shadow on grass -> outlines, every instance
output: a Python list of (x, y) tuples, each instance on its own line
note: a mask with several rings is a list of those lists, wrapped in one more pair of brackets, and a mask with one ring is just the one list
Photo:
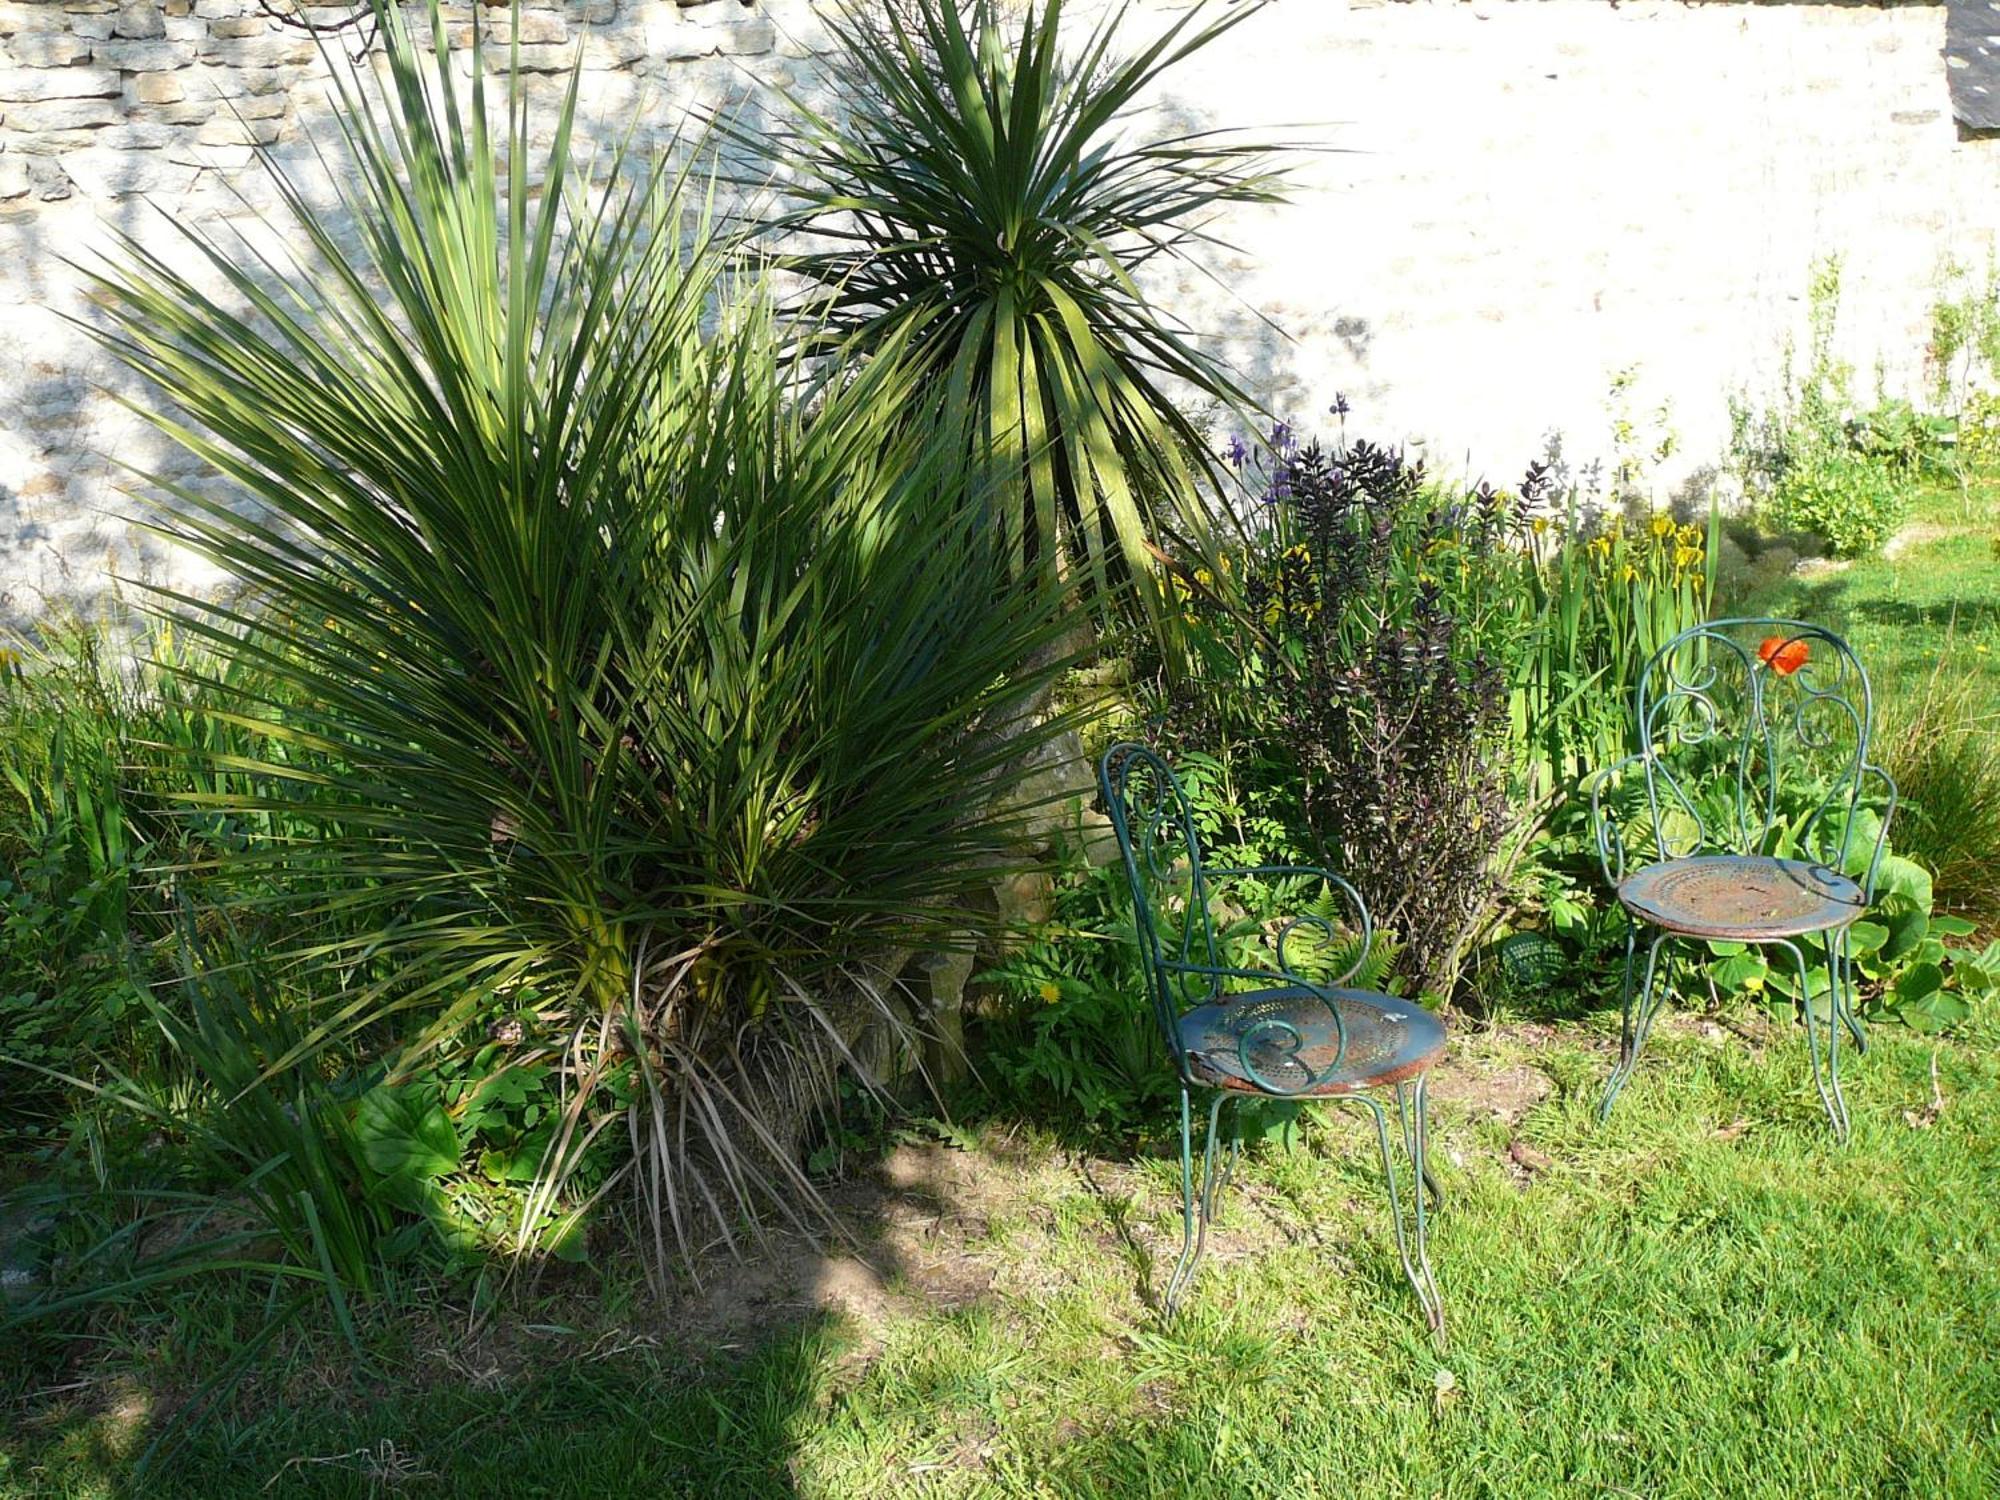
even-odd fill
[[(747, 1241), (740, 1260), (718, 1251), (664, 1294), (650, 1290), (632, 1252), (620, 1249), (593, 1269), (551, 1265), (541, 1279), (523, 1276), (488, 1315), (475, 1317), (463, 1289), (411, 1283), (356, 1311), (359, 1357), (319, 1302), (275, 1334), (267, 1281), (249, 1275), (204, 1277), (61, 1330), (31, 1324), (0, 1379), (0, 1496), (50, 1493), (128, 1496), (374, 1495), (401, 1488), (428, 1496), (669, 1495), (780, 1497), (800, 1493), (794, 1468), (801, 1433), (822, 1415), (839, 1372), (873, 1357), (880, 1329), (896, 1317), (974, 1309), (991, 1289), (989, 1167), (1029, 1170), (1028, 1154), (996, 1133), (976, 1154), (928, 1142), (884, 1147), (826, 1193), (853, 1236), (844, 1246), (773, 1233), (762, 1249)], [(184, 1420), (217, 1370), (269, 1332), (246, 1370), (194, 1424)], [(934, 1462), (952, 1467), (951, 1441), (941, 1434)], [(142, 1471), (140, 1458), (163, 1432), (169, 1438)]]

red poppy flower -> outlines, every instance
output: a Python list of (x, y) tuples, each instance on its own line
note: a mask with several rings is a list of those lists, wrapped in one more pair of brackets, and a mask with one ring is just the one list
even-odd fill
[(1809, 651), (1807, 643), (1801, 638), (1773, 635), (1764, 639), (1758, 649), (1758, 659), (1779, 675), (1788, 676), (1798, 671), (1807, 662)]

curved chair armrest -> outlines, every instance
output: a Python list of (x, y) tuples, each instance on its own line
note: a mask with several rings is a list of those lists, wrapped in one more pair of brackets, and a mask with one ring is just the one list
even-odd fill
[(1588, 776), (1592, 830), (1601, 867), (1608, 885), (1615, 889), (1623, 879), (1625, 860), (1623, 831), (1614, 815), (1604, 808), (1602, 799), (1605, 787), (1619, 775), (1648, 761), (1649, 755), (1639, 753), (1624, 758), (1592, 773)]
[(1889, 827), (1898, 803), (1899, 791), (1893, 778), (1885, 768), (1872, 764), (1864, 764), (1861, 769), (1861, 782), (1864, 786), (1870, 776), (1880, 779), (1886, 793), (1886, 803), (1880, 816), (1878, 832), (1871, 858), (1862, 884), (1864, 904), (1872, 907), (1875, 897), (1875, 884), (1881, 863), (1887, 851)]
[[(1354, 962), (1330, 983), (1329, 989), (1344, 986), (1364, 969), (1372, 948), (1374, 932), (1371, 916), (1363, 899), (1350, 881), (1322, 867), (1295, 865), (1264, 865), (1260, 866), (1204, 868), (1205, 880), (1237, 878), (1310, 878), (1319, 880), (1342, 893), (1359, 920), (1360, 942)], [(1285, 945), (1291, 934), (1301, 925), (1317, 929), (1330, 944), (1339, 941), (1330, 920), (1308, 914), (1286, 918), (1276, 936), (1276, 956), (1278, 967), (1287, 982), (1310, 986), (1313, 982), (1296, 976), (1286, 958)]]
[[(1289, 1088), (1268, 1078), (1251, 1059), (1254, 1046), (1274, 1035), (1286, 1038), (1294, 1055), (1304, 1042), (1297, 1028), (1282, 1018), (1267, 1018), (1247, 1027), (1237, 1040), (1237, 1057), (1245, 1075), (1267, 1094), (1284, 1097), (1306, 1094), (1344, 1061), (1347, 1041), (1344, 1018), (1330, 987), (1288, 971), (1169, 962), (1160, 965), (1164, 972), (1196, 975), (1216, 983), (1212, 1003), (1227, 1004), (1231, 997), (1219, 990), (1220, 980), (1233, 978), (1260, 981), (1271, 987), (1301, 990), (1321, 1002), (1332, 1020), (1335, 1045), (1334, 1055), (1318, 1073), (1300, 1063), (1305, 1082)], [(1185, 1053), (1177, 1036), (1173, 1044), (1184, 1075), (1188, 1076)]]

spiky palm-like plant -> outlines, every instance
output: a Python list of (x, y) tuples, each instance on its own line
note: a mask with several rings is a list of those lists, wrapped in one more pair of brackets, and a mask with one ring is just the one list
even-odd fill
[[(232, 604), (165, 595), (181, 623), (277, 687), (240, 714), (267, 752), (249, 758), (267, 808), (296, 799), (348, 837), (339, 892), (317, 896), (328, 937), (294, 955), (329, 1000), (290, 1056), (393, 1032), (392, 1066), (406, 1073), (501, 990), (530, 984), (542, 1007), (526, 1048), (565, 1069), (565, 1111), (522, 1222), (543, 1224), (590, 1143), (623, 1124), (658, 1246), (686, 1250), (775, 1203), (806, 1219), (815, 1200), (792, 1151), (798, 1114), (826, 1096), (855, 1028), (828, 993), (881, 990), (867, 968), (889, 946), (965, 918), (953, 909), (1010, 845), (1000, 803), (1044, 726), (1018, 722), (1047, 672), (1018, 670), (1067, 628), (1054, 590), (1012, 574), (966, 464), (905, 414), (929, 401), (921, 368), (890, 351), (860, 371), (806, 369), (786, 353), (758, 284), (735, 284), (683, 177), (615, 152), (594, 176), (573, 144), (574, 77), (546, 153), (533, 152), (518, 70), (497, 100), (475, 55), (468, 84), (382, 5), (387, 64), (380, 86), (338, 69), (337, 212), (322, 212), (279, 174), (281, 262), (186, 231), (228, 290), (218, 297), (131, 239), (100, 277), (109, 346), (179, 408), (147, 415), (259, 503), (252, 512), (167, 483), (161, 530), (218, 563), (241, 588)], [(325, 871), (328, 851), (279, 844), (257, 854), (279, 881), (295, 859)]]
[(944, 408), (960, 442), (1009, 476), (1011, 502), (999, 512), (1015, 567), (1059, 567), (1085, 586), (1120, 575), (1152, 579), (1147, 540), (1164, 531), (1196, 543), (1206, 535), (1205, 441), (1176, 398), (1209, 399), (1240, 412), (1252, 404), (1231, 373), (1134, 279), (1153, 260), (1192, 256), (1220, 206), (1282, 199), (1275, 145), (1209, 129), (1130, 140), (1134, 112), (1161, 77), (1258, 12), (1261, 0), (1214, 15), (1196, 7), (1130, 56), (1113, 50), (1128, 22), (1126, 5), (1112, 6), (1074, 52), (1061, 48), (1063, 0), (1037, 0), (1012, 24), (998, 0), (903, 0), (885, 7), (851, 7), (829, 21), (837, 48), (823, 74), (835, 97), (825, 109), (794, 95), (786, 123), (728, 133), (776, 182), (789, 205), (760, 228), (788, 244), (780, 262), (809, 286), (800, 308), (811, 337), (861, 351), (905, 351), (949, 393)]

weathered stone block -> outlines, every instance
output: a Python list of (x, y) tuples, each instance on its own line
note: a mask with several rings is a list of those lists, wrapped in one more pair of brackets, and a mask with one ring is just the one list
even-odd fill
[(646, 59), (655, 67), (661, 63), (715, 56), (722, 48), (716, 29), (695, 26), (678, 17), (674, 11), (661, 7), (646, 19), (643, 33)]
[(176, 141), (163, 149), (169, 160), (228, 173), (241, 172), (253, 162), (256, 154), (252, 147), (241, 145), (229, 146), (201, 145), (195, 135), (185, 131), (176, 131)]
[(80, 194), (93, 199), (106, 199), (138, 194), (171, 195), (184, 192), (193, 184), (198, 169), (169, 160), (155, 151), (135, 153), (94, 146), (61, 156), (60, 165)]
[(140, 104), (165, 104), (178, 102), (186, 98), (186, 89), (181, 77), (175, 72), (141, 74), (132, 82), (131, 93)]
[(231, 39), (264, 35), (272, 31), (268, 19), (260, 15), (252, 15), (216, 19), (210, 22), (207, 29), (210, 36), (219, 39)]
[(247, 119), (270, 119), (282, 117), (288, 112), (290, 105), (289, 96), (283, 93), (246, 95), (233, 101), (220, 113), (226, 116), (232, 114)]
[(608, 29), (586, 32), (580, 37), (586, 71), (595, 70), (615, 71), (624, 69), (643, 58), (646, 52), (643, 36), (635, 29)]
[[(519, 67), (524, 72), (567, 72), (575, 65), (576, 57), (574, 49), (566, 44), (524, 45), (517, 48)], [(489, 72), (505, 72), (512, 64), (516, 51), (505, 46), (488, 47), (484, 55), (485, 66)]]
[(64, 67), (51, 69), (15, 68), (0, 70), (0, 102), (109, 97), (120, 93), (122, 85), (117, 73), (108, 69), (93, 67)]
[(778, 44), (778, 32), (769, 20), (759, 17), (752, 17), (730, 26), (717, 29), (721, 42), (720, 50), (723, 55), (738, 56), (762, 55), (774, 51)]
[(197, 99), (185, 102), (161, 105), (148, 109), (149, 117), (160, 122), (183, 126), (202, 123), (213, 117), (221, 106), (217, 101), (206, 99)]
[(40, 34), (61, 33), (69, 29), (66, 14), (58, 8), (44, 3), (20, 3), (16, 0), (0, 3), (0, 37), (9, 37), (21, 34)]
[(269, 144), (277, 139), (280, 132), (281, 120), (274, 118), (239, 118), (227, 115), (218, 115), (202, 126), (197, 133), (197, 141), (203, 145), (222, 146)]
[(317, 55), (315, 44), (309, 39), (276, 34), (259, 36), (210, 40), (201, 50), (200, 56), (205, 60), (230, 66), (257, 68), (296, 66), (313, 61)]
[(114, 39), (93, 44), (93, 59), (98, 65), (136, 72), (153, 72), (168, 71), (194, 61), (196, 43), (161, 40), (126, 40)]
[(108, 127), (96, 133), (91, 142), (91, 146), (113, 150), (157, 150), (174, 142), (182, 133), (174, 127), (160, 122), (127, 122)]
[(158, 0), (129, 0), (117, 10), (113, 28), (116, 36), (138, 39), (158, 38), (164, 36), (164, 14)]
[(15, 37), (4, 46), (6, 55), (13, 65), (39, 68), (67, 66), (89, 60), (92, 44), (86, 39), (62, 33), (33, 33)]
[(90, 98), (86, 99), (57, 99), (0, 106), (0, 116), (6, 127), (21, 134), (15, 149), (34, 150), (43, 144), (38, 138), (43, 132), (62, 131), (115, 124), (123, 118), (123, 105), (116, 100)]

